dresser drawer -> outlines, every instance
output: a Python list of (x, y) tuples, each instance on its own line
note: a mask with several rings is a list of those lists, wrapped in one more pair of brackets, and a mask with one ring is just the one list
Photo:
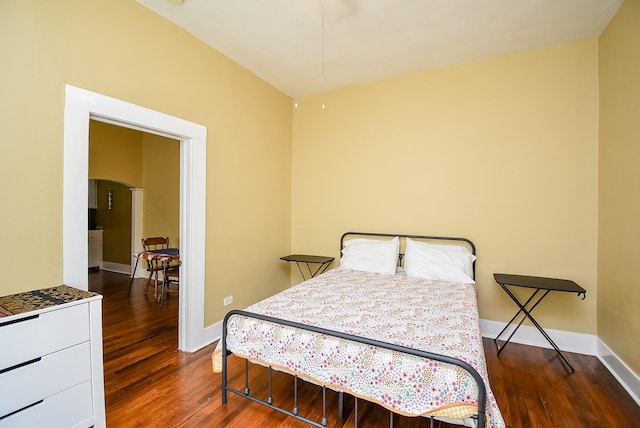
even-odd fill
[(89, 341), (48, 355), (24, 365), (0, 373), (0, 417), (10, 413), (83, 382), (91, 378), (91, 358)]
[(86, 381), (80, 384), (49, 397), (40, 402), (4, 418), (0, 419), (0, 428), (33, 427), (62, 428), (77, 427), (88, 427), (94, 425), (92, 401), (91, 381)]
[(3, 347), (3, 352), (0, 352), (0, 370), (4, 369), (89, 340), (89, 310), (86, 304), (75, 305), (61, 310), (55, 310), (16, 320), (0, 322), (0, 341)]

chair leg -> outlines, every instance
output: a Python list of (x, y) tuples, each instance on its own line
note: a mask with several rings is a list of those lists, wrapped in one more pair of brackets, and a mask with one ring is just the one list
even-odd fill
[(160, 302), (162, 307), (165, 298), (169, 298), (169, 294), (173, 292), (178, 292), (179, 288), (175, 290), (171, 289), (171, 287), (172, 283), (176, 284), (177, 287), (179, 287), (179, 279), (178, 281), (169, 279), (169, 277), (167, 277), (162, 283), (162, 293), (161, 291), (162, 296)]
[(155, 270), (155, 274), (154, 289), (154, 298), (158, 299), (158, 270)]
[(160, 297), (159, 298), (160, 303), (160, 307), (163, 307), (165, 290), (165, 284), (167, 284), (167, 282), (166, 271), (165, 274), (161, 283)]
[(144, 294), (145, 295), (147, 295), (147, 291), (149, 287), (153, 276), (153, 272), (150, 272), (148, 277), (146, 283)]

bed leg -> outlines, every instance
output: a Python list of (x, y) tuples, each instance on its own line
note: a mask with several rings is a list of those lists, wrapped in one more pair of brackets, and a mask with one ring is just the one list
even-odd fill
[(249, 364), (248, 360), (245, 360), (245, 386), (244, 393), (245, 395), (249, 395), (250, 394), (249, 383)]
[(222, 396), (222, 403), (224, 406), (227, 402), (227, 357), (225, 352), (223, 351), (221, 356), (222, 360), (222, 386), (221, 390)]
[(338, 400), (339, 398), (338, 405), (338, 414), (339, 418), (342, 418), (343, 417), (344, 399), (344, 392), (340, 391), (339, 394)]
[(326, 417), (326, 388), (324, 385), (322, 388), (322, 396), (323, 406), (322, 411), (323, 415), (322, 420), (322, 426), (326, 427), (328, 425), (328, 421)]
[(273, 367), (269, 366), (268, 373), (268, 393), (269, 393), (267, 402), (271, 405), (272, 403), (273, 405), (272, 388), (272, 368)]
[(294, 375), (294, 403), (293, 414), (297, 416), (299, 414), (298, 401), (298, 377)]
[(389, 426), (391, 428), (393, 428), (393, 419), (394, 413), (390, 411), (390, 415)]
[(356, 397), (354, 397), (354, 428), (358, 428), (358, 398)]

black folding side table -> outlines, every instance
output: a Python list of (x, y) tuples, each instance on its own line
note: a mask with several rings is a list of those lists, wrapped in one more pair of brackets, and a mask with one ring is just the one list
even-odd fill
[[(305, 263), (311, 279), (312, 278), (324, 272), (335, 258), (333, 257), (310, 255), (293, 254), (286, 256), (282, 257), (279, 259), (289, 262), (295, 262), (302, 276), (303, 280), (307, 279), (299, 263)], [(311, 264), (318, 264), (317, 268), (311, 269)]]
[[(495, 280), (517, 305), (519, 310), (496, 337), (494, 341), (498, 350), (499, 355), (525, 320), (529, 319), (556, 351), (571, 370), (573, 372), (575, 371), (560, 349), (544, 330), (536, 320), (532, 317), (531, 313), (546, 296), (552, 291), (568, 292), (577, 293), (578, 296), (582, 295), (582, 301), (586, 296), (586, 290), (574, 282), (569, 280), (540, 277), (528, 276), (494, 273)], [(535, 290), (525, 303), (521, 303), (518, 299), (507, 286), (512, 286), (530, 288)], [(505, 340), (501, 347), (498, 341), (500, 337), (522, 312), (524, 315), (506, 341)], [(535, 302), (534, 299), (539, 293), (542, 293)]]

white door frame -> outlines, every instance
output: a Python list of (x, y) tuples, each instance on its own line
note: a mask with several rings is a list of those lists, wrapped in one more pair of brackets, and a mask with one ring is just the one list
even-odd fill
[(206, 127), (120, 100), (69, 85), (65, 85), (63, 195), (63, 283), (84, 290), (88, 290), (88, 250), (87, 231), (88, 215), (87, 204), (88, 182), (88, 142), (89, 120), (92, 119), (171, 138), (180, 140), (180, 233), (182, 265), (180, 283), (178, 349), (189, 352), (195, 351), (204, 346), (204, 292), (205, 268), (206, 171)]

